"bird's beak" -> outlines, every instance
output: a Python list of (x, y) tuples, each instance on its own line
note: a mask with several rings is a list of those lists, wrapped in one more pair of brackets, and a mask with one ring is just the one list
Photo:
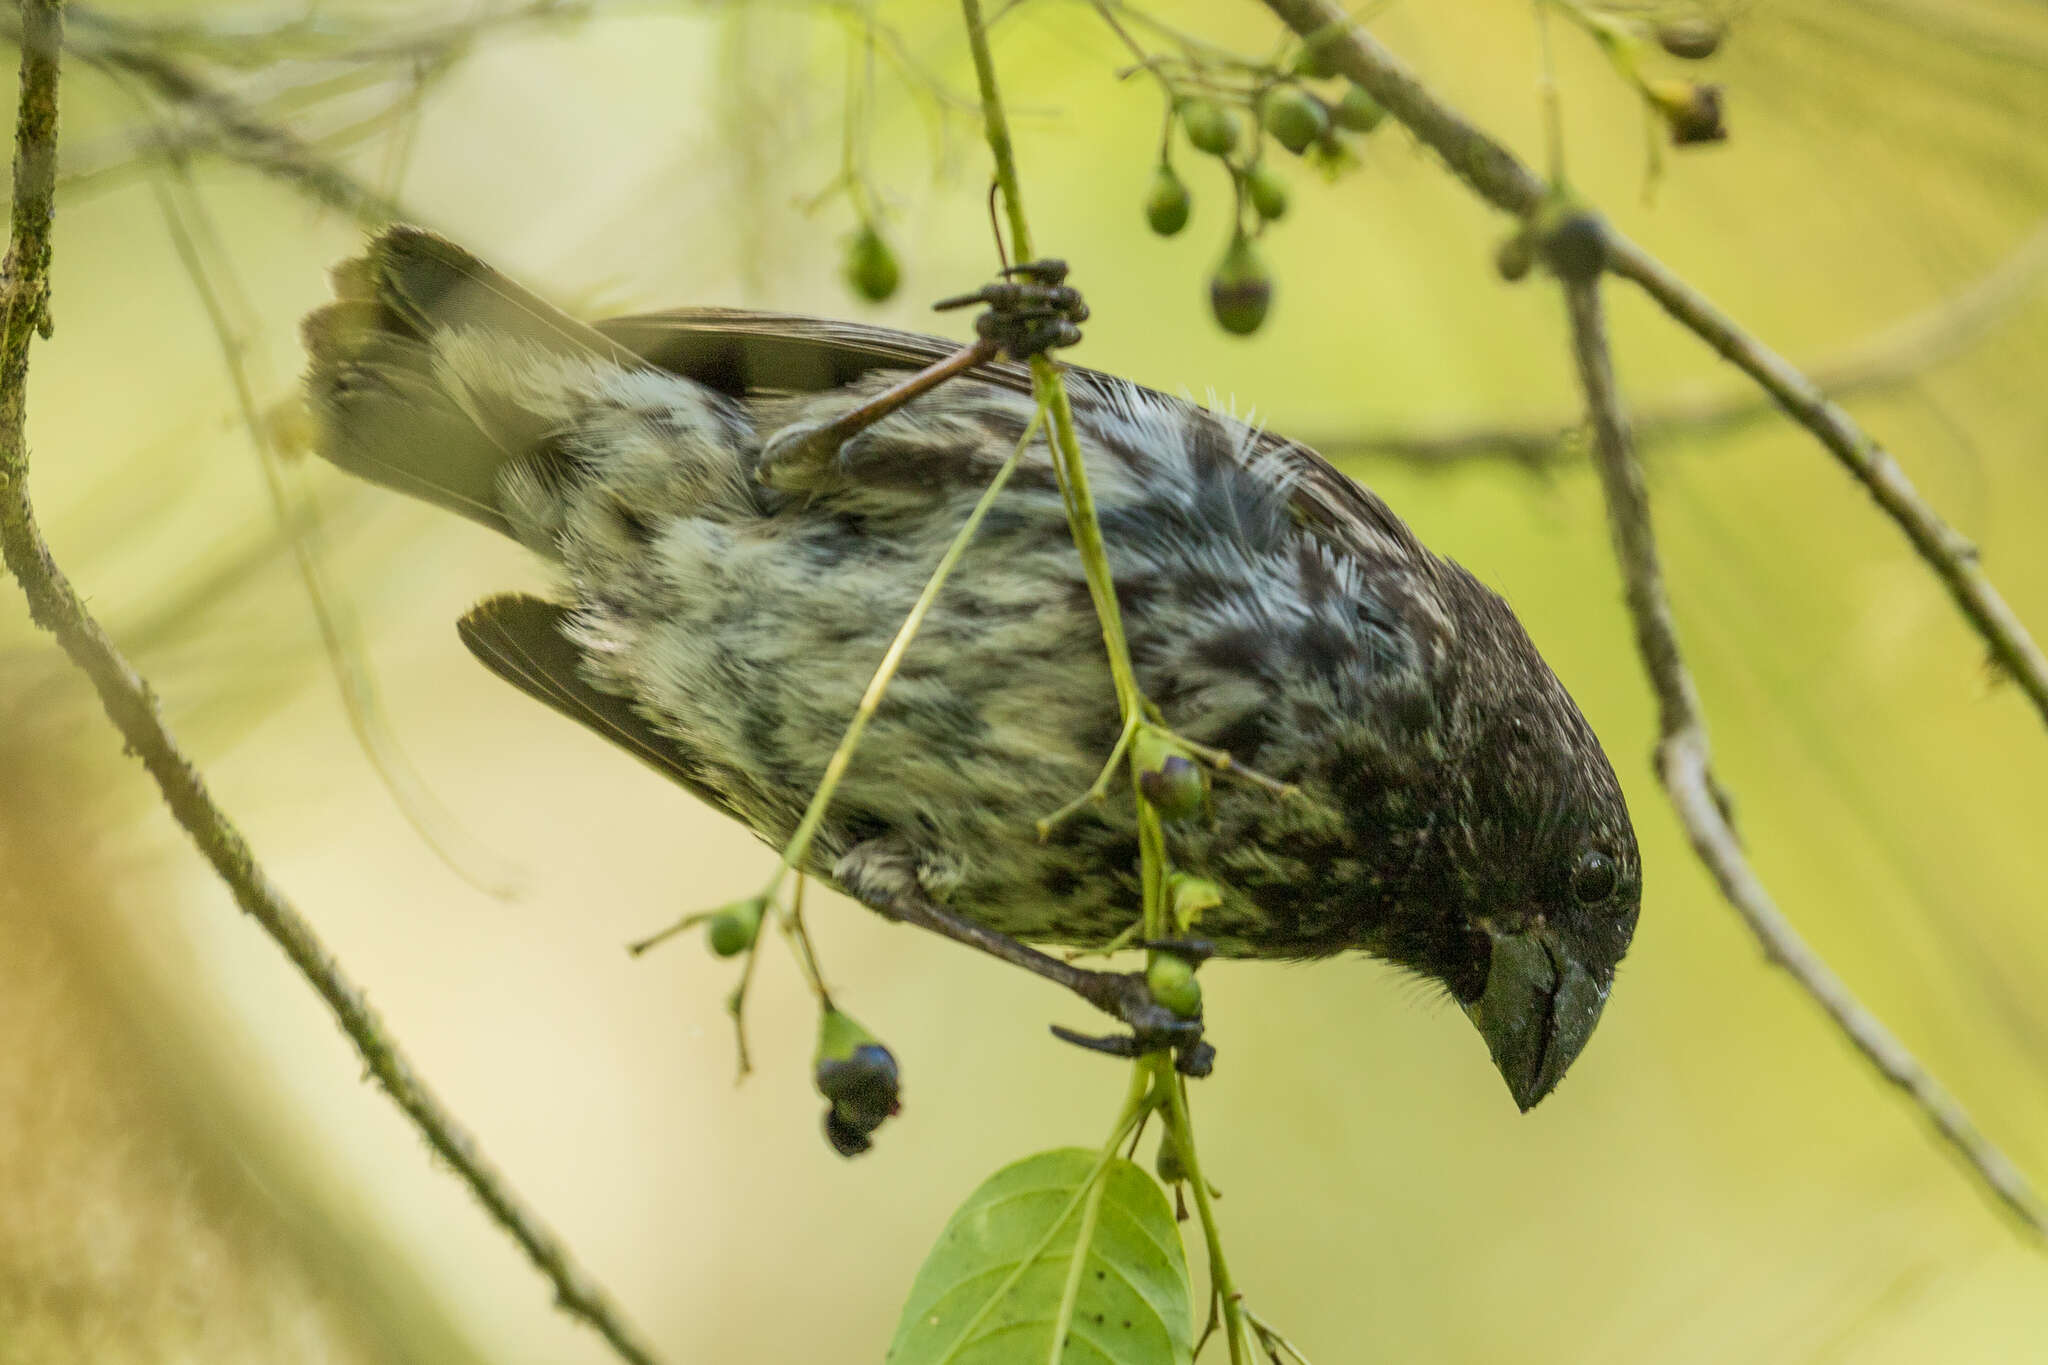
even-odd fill
[(1600, 1016), (1607, 992), (1546, 928), (1519, 934), (1492, 932), (1491, 963), (1483, 994), (1465, 1010), (1486, 1041), (1495, 1063), (1524, 1113), (1552, 1091), (1586, 1044)]

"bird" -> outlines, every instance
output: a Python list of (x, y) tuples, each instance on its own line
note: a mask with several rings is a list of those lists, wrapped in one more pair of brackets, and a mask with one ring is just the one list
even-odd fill
[[(1073, 340), (1078, 296), (1054, 275), (991, 287), (979, 346), (840, 320), (695, 307), (584, 323), (437, 234), (398, 224), (332, 271), (333, 296), (302, 323), (316, 453), (343, 471), (448, 509), (518, 541), (555, 570), (558, 594), (492, 597), (458, 623), (468, 648), (499, 676), (638, 757), (775, 848), (786, 845), (884, 651), (970, 509), (1014, 451), (1015, 468), (902, 660), (799, 868), (889, 917), (930, 928), (1051, 978), (1133, 1027), (1137, 1047), (1187, 1043), (1186, 1022), (1151, 999), (1142, 974), (1083, 970), (1043, 949), (1126, 942), (1141, 913), (1136, 800), (1127, 789), (1040, 833), (1039, 820), (1091, 786), (1125, 726), (1050, 451), (1032, 435), (1037, 408), (1023, 356)], [(1206, 407), (1075, 365), (1062, 368), (1138, 683), (1166, 730), (1287, 788), (1216, 778), (1196, 816), (1164, 827), (1170, 866), (1215, 884), (1194, 931), (1222, 958), (1313, 960), (1360, 952), (1425, 979), (1461, 1005), (1523, 1111), (1551, 1093), (1592, 1035), (1638, 921), (1643, 869), (1627, 805), (1599, 740), (1504, 600), (1456, 563), (1429, 550), (1385, 502), (1304, 446)], [(945, 376), (910, 393), (904, 376), (936, 364)]]

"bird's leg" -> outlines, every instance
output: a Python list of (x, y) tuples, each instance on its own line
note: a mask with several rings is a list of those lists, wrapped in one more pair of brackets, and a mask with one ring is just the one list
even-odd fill
[(941, 300), (934, 308), (944, 311), (980, 303), (986, 306), (976, 320), (977, 340), (848, 410), (830, 418), (792, 424), (773, 434), (764, 445), (755, 476), (769, 486), (791, 492), (816, 485), (818, 471), (831, 467), (847, 441), (948, 380), (1004, 355), (1019, 362), (1050, 349), (1079, 342), (1079, 325), (1089, 312), (1078, 291), (1064, 284), (1066, 263), (1047, 259), (1006, 269), (1005, 279), (972, 293)]
[(858, 846), (836, 863), (832, 878), (853, 897), (885, 915), (945, 936), (1057, 983), (1132, 1029), (1131, 1035), (1095, 1040), (1055, 1028), (1060, 1037), (1115, 1055), (1132, 1057), (1167, 1048), (1176, 1049), (1179, 1066), (1190, 1074), (1204, 1075), (1213, 1061), (1213, 1048), (1203, 1041), (1200, 1018), (1184, 1018), (1153, 998), (1143, 973), (1116, 973), (1079, 968), (963, 917), (933, 901), (918, 879), (916, 854), (889, 840), (875, 840)]

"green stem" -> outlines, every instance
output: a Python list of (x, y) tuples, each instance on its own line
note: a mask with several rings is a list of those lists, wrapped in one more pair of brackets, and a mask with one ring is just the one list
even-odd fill
[(1163, 1121), (1178, 1150), (1188, 1185), (1192, 1190), (1208, 1256), (1213, 1293), (1222, 1306), (1226, 1338), (1233, 1365), (1240, 1365), (1254, 1356), (1256, 1349), (1248, 1339), (1247, 1315), (1227, 1263), (1209, 1184), (1200, 1163), (1184, 1083), (1172, 1067), (1171, 1058), (1161, 1053), (1147, 1060), (1154, 1070), (1157, 1086), (1164, 1092)]
[[(1041, 410), (1050, 415), (1055, 459), (1066, 495), (1069, 523), (1101, 627), (1116, 693), (1126, 726), (1144, 720), (1146, 703), (1136, 680), (1107, 555), (1067, 395), (1059, 368), (1044, 354), (1032, 358), (1033, 389)], [(1133, 1069), (1133, 1094), (1149, 1072), (1154, 1088), (1167, 1098), (1170, 1125), (1188, 1158), (1216, 1290), (1222, 1299), (1232, 1365), (1248, 1362), (1246, 1323), (1228, 1269), (1206, 1183), (1193, 1159), (1194, 1145), (1185, 1098), (1170, 1055), (1162, 1052), (1140, 1060)], [(978, 0), (961, 0), (980, 91), (987, 139), (1017, 261), (1034, 257), (1010, 135)], [(1145, 929), (1148, 937), (1166, 937), (1168, 919), (1164, 833), (1158, 814), (1135, 790), (1138, 769), (1135, 744), (1129, 753), (1139, 834)]]

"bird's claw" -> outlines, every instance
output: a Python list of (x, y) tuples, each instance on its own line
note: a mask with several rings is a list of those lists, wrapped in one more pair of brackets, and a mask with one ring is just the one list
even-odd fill
[[(1155, 999), (1142, 973), (1096, 973), (1085, 996), (1098, 1008), (1123, 1022), (1132, 1032), (1103, 1036), (1085, 1035), (1054, 1024), (1051, 1031), (1062, 1040), (1093, 1051), (1124, 1058), (1136, 1058), (1154, 1051), (1174, 1050), (1176, 1070), (1191, 1077), (1205, 1077), (1214, 1068), (1215, 1048), (1204, 1039), (1201, 1018), (1182, 1016)], [(1175, 944), (1180, 947), (1207, 947), (1194, 944)]]
[(1068, 269), (1064, 261), (1049, 259), (1022, 263), (1004, 270), (1005, 279), (974, 292), (945, 299), (933, 305), (938, 311), (980, 305), (986, 309), (976, 319), (976, 335), (997, 345), (1014, 360), (1025, 360), (1053, 348), (1074, 345), (1082, 338), (1078, 326), (1089, 317), (1089, 309), (1077, 290), (1063, 283)]

